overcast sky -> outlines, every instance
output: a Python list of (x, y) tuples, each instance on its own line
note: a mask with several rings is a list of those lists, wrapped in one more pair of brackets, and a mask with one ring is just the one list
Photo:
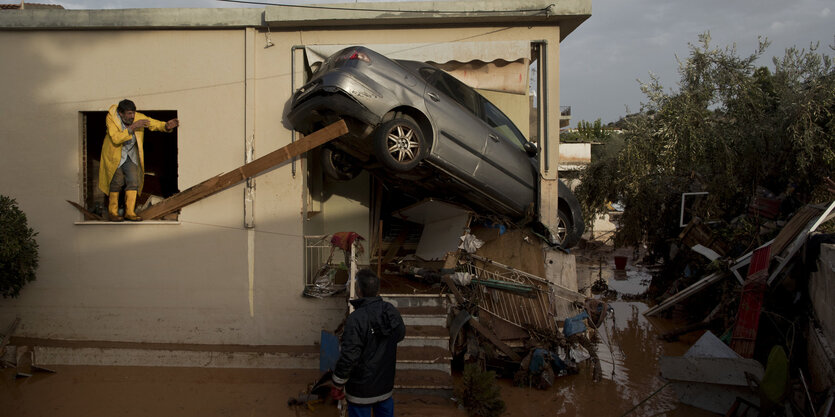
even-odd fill
[[(746, 56), (755, 50), (760, 35), (772, 42), (760, 64), (772, 67), (771, 57), (783, 55), (786, 47), (808, 48), (811, 42), (820, 42), (820, 51), (835, 57), (830, 45), (835, 44), (835, 1), (828, 0), (592, 0), (592, 16), (564, 40), (561, 46), (561, 105), (572, 107), (572, 126), (582, 119), (591, 121), (601, 118), (604, 123), (613, 122), (630, 112), (637, 112), (643, 99), (637, 80), (648, 81), (650, 73), (656, 74), (667, 89), (677, 88), (678, 74), (677, 56), (683, 59), (689, 55), (688, 43), (697, 43), (699, 34), (709, 31), (715, 46), (736, 46), (739, 55)], [(35, 0), (31, 2), (60, 4), (69, 9), (164, 7), (247, 7), (240, 4), (209, 0)], [(347, 1), (315, 0), (285, 0), (274, 2), (285, 4), (342, 3)], [(10, 4), (17, 0), (5, 0)]]

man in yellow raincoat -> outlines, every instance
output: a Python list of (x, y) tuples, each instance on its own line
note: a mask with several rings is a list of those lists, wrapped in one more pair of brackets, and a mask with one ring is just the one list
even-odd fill
[(106, 135), (103, 143), (99, 171), (99, 189), (109, 196), (108, 207), (108, 213), (111, 221), (122, 221), (123, 217), (118, 214), (118, 200), (121, 189), (125, 186), (125, 213), (124, 218), (133, 221), (139, 221), (143, 220), (134, 212), (137, 196), (141, 191), (144, 181), (144, 151), (143, 144), (145, 128), (155, 131), (161, 131), (170, 132), (179, 125), (177, 118), (164, 122), (150, 118), (141, 113), (136, 112), (136, 105), (131, 101), (126, 99), (110, 107), (106, 120)]

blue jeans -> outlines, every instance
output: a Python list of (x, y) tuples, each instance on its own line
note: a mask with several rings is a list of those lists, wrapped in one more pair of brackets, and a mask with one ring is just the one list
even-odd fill
[(388, 399), (374, 404), (365, 405), (361, 405), (350, 403), (348, 403), (348, 417), (372, 417), (372, 411), (374, 417), (393, 417), (394, 415), (393, 411), (394, 407), (393, 398), (389, 397)]
[(128, 159), (118, 168), (116, 170), (110, 184), (109, 191), (112, 192), (119, 192), (123, 186), (126, 186), (126, 190), (138, 190), (139, 184), (139, 166)]

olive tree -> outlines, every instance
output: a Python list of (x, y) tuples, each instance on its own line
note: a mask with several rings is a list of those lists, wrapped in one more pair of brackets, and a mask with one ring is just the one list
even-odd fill
[(773, 68), (757, 65), (769, 43), (760, 38), (757, 49), (749, 56), (739, 56), (735, 47), (714, 48), (707, 33), (700, 36), (698, 44), (691, 44), (689, 56), (679, 62), (680, 79), (677, 90), (666, 90), (654, 76), (640, 86), (647, 99), (640, 112), (624, 120), (623, 148), (615, 155), (594, 161), (584, 172), (577, 194), (589, 214), (603, 212), (606, 201), (621, 201), (625, 207), (615, 242), (619, 245), (647, 244), (660, 254), (668, 241), (677, 236), (681, 192), (706, 191), (710, 193), (699, 208), (701, 215), (728, 221), (744, 213), (759, 186), (778, 194), (789, 188), (807, 200), (822, 188), (822, 182), (835, 171), (835, 75), (830, 57), (819, 52), (819, 45), (812, 45), (807, 49), (789, 48), (782, 58), (773, 58)]

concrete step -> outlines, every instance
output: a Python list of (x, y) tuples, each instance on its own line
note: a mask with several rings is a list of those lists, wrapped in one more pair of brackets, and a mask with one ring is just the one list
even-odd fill
[(13, 354), (18, 346), (25, 346), (34, 352), (35, 362), (40, 365), (84, 365), (107, 366), (146, 366), (179, 367), (311, 369), (318, 369), (319, 359), (319, 346), (239, 345), (219, 345), (121, 342), (107, 341), (74, 341), (50, 339), (20, 338), (12, 338), (10, 345), (5, 349)]
[(403, 307), (399, 308), (400, 313), (406, 325), (440, 326), (446, 326), (448, 313), (447, 308), (443, 306), (421, 306), (417, 307)]
[(390, 303), (399, 309), (409, 307), (428, 307), (441, 306), (446, 307), (449, 303), (449, 299), (447, 295), (437, 294), (382, 294), (382, 298)]
[(398, 393), (402, 393), (414, 395), (426, 395), (441, 396), (449, 398), (452, 394), (453, 390), (453, 379), (451, 375), (441, 371), (429, 370), (398, 370), (395, 377), (395, 389)]
[(406, 329), (406, 334), (404, 340), (400, 342), (400, 346), (409, 347), (428, 347), (432, 346), (447, 349), (449, 348), (449, 337), (448, 328), (441, 326), (409, 325)]
[(435, 346), (424, 347), (408, 346), (400, 346), (397, 352), (397, 370), (436, 370), (451, 374), (451, 362), (452, 356), (448, 349)]

